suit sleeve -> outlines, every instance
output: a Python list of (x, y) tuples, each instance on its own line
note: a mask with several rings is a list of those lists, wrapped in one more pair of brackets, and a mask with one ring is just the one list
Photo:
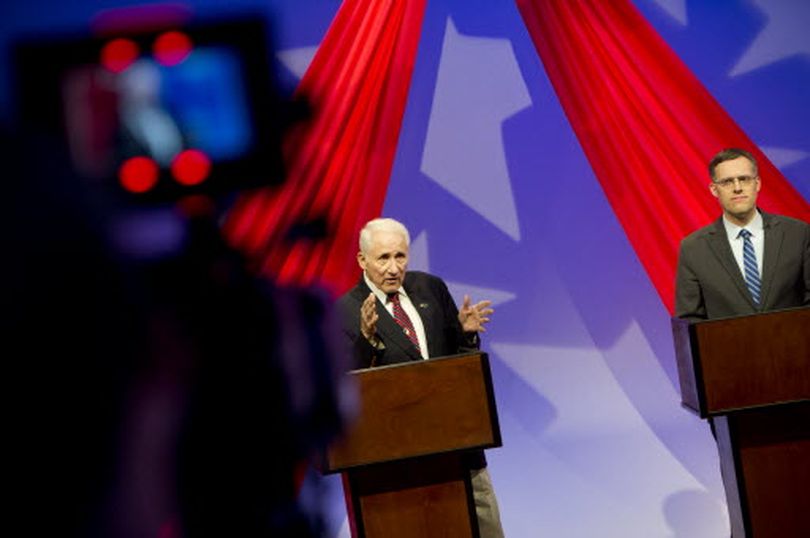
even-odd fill
[(688, 242), (685, 240), (681, 243), (676, 273), (675, 292), (675, 317), (695, 321), (703, 320), (707, 318), (705, 302), (700, 281), (695, 271), (690, 255), (691, 250)]

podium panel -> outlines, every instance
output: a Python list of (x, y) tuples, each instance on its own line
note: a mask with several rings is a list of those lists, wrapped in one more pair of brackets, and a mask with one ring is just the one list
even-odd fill
[(359, 416), (346, 435), (331, 446), (327, 458), (326, 471), (338, 471), (357, 466), (459, 450), (480, 449), (501, 446), (501, 440), (488, 359), (486, 353), (474, 353), (353, 371), (351, 375), (355, 378), (361, 403)]
[(502, 445), (487, 354), (479, 352), (354, 371), (350, 373), (355, 379), (360, 398), (360, 412), (347, 434), (329, 448), (323, 467), (324, 472), (343, 472), (348, 507), (354, 535), (359, 538), (477, 538), (479, 534), (473, 499), (468, 455), (480, 450)]
[(368, 467), (355, 469), (348, 473), (348, 485), (354, 505), (351, 510), (364, 516), (355, 520), (356, 536), (399, 538), (440, 538), (477, 537), (478, 533), (468, 469), (459, 454), (448, 454), (384, 464), (379, 468)]
[(810, 536), (810, 308), (798, 308), (734, 318), (720, 319), (689, 324), (682, 320), (672, 320), (683, 406), (713, 421), (734, 538), (797, 538)]
[(736, 491), (727, 491), (727, 498), (737, 499), (734, 503), (728, 503), (735, 537), (782, 538), (810, 536), (810, 403), (806, 402), (740, 412), (718, 417), (715, 422), (718, 445), (724, 477), (732, 477), (736, 482)]
[(749, 316), (704, 321), (691, 324), (684, 320), (673, 319), (673, 330), (683, 404), (704, 418), (742, 409), (810, 400), (810, 307), (763, 313)]

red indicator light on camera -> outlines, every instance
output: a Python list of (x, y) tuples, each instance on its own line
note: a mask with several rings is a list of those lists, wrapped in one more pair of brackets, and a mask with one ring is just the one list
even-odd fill
[(119, 181), (123, 188), (132, 193), (144, 193), (152, 189), (158, 181), (159, 173), (159, 168), (155, 161), (147, 157), (141, 156), (137, 156), (129, 159), (124, 162), (119, 169)]
[(184, 33), (177, 31), (169, 31), (159, 36), (155, 41), (153, 47), (153, 53), (156, 60), (161, 64), (168, 67), (176, 65), (186, 59), (191, 52), (193, 47), (191, 39)]
[(176, 181), (182, 185), (191, 186), (201, 183), (207, 179), (211, 170), (211, 159), (202, 151), (190, 149), (182, 152), (177, 155), (171, 165), (171, 172)]
[(110, 41), (104, 45), (101, 51), (100, 60), (102, 66), (115, 74), (125, 71), (138, 57), (140, 52), (138, 45), (130, 39), (122, 38), (118, 38)]

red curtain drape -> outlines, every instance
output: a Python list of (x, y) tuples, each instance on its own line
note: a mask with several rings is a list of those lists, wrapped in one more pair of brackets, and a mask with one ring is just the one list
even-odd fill
[[(283, 284), (303, 285), (318, 284), (338, 294), (353, 286), (360, 274), (356, 261), (358, 231), (366, 221), (379, 216), (386, 193), (414, 65), (426, 0), (344, 0), (297, 90), (314, 105), (315, 114), (305, 127), (291, 132), (283, 144), (288, 177), (283, 185), (246, 196), (237, 201), (225, 220), (223, 231), (232, 244), (258, 261), (261, 271)], [(328, 235), (324, 240), (289, 239), (289, 231), (298, 223), (320, 220), (326, 221)]]
[(673, 312), (675, 267), (680, 239), (719, 216), (720, 208), (709, 192), (707, 165), (713, 154), (726, 147), (739, 147), (753, 151), (759, 162), (763, 185), (758, 202), (764, 210), (810, 220), (810, 206), (753, 143), (628, 0), (517, 0), (517, 5), (564, 110), (603, 189), (636, 252), (667, 308)]

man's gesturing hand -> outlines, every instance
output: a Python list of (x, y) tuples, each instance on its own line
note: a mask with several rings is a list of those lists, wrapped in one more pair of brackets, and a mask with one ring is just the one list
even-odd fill
[(361, 313), (360, 317), (361, 331), (363, 335), (367, 340), (372, 341), (376, 331), (376, 324), (379, 319), (376, 308), (376, 298), (373, 293), (369, 293), (368, 297), (364, 301), (361, 306)]
[(490, 321), (489, 317), (494, 311), (490, 306), (492, 301), (486, 300), (473, 304), (471, 302), (470, 295), (465, 295), (463, 303), (459, 311), (458, 318), (465, 333), (485, 332), (484, 324)]

